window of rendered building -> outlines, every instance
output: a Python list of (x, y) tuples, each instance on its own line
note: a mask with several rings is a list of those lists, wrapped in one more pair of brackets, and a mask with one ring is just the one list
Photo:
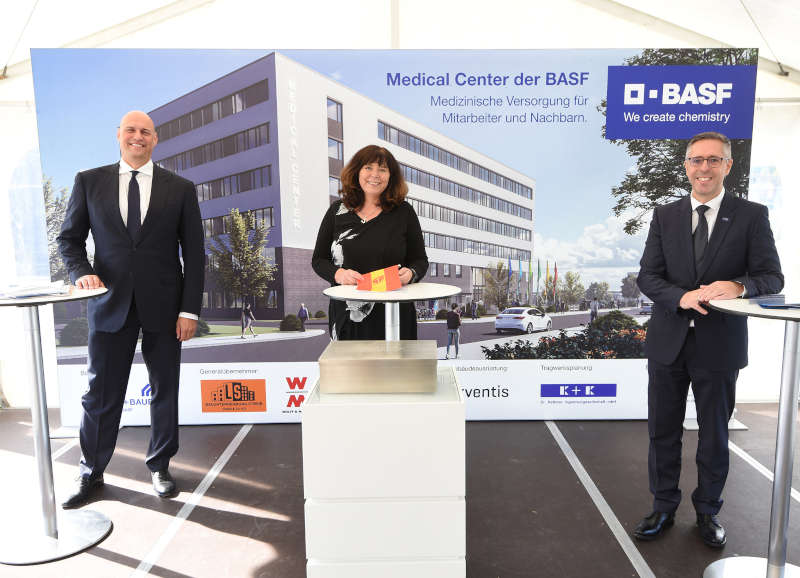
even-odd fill
[(340, 192), (341, 182), (339, 178), (330, 176), (329, 179), (329, 196), (338, 197)]
[(328, 157), (331, 158), (343, 161), (343, 147), (342, 143), (332, 138), (328, 138)]
[(327, 100), (327, 114), (328, 118), (338, 123), (342, 123), (342, 107), (341, 103), (339, 103), (329, 98)]
[(267, 308), (273, 309), (277, 307), (277, 303), (278, 299), (277, 290), (273, 289), (269, 289), (267, 293)]

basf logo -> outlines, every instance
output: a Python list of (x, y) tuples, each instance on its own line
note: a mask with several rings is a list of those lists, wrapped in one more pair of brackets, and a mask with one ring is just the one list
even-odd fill
[(675, 83), (662, 83), (659, 87), (646, 89), (646, 84), (624, 84), (624, 105), (644, 105), (646, 98), (666, 105), (673, 104), (700, 104), (704, 105), (717, 104), (723, 104), (725, 100), (731, 98), (733, 83), (701, 83), (698, 88), (693, 82), (683, 85)]
[(608, 73), (606, 139), (686, 139), (703, 131), (718, 131), (733, 139), (748, 139), (752, 137), (752, 122), (755, 99), (756, 66), (609, 66)]
[(301, 413), (301, 406), (305, 399), (305, 389), (307, 382), (307, 376), (301, 377), (285, 377), (287, 385), (286, 395), (287, 395), (285, 407), (281, 412), (288, 414), (297, 414)]
[(148, 406), (151, 404), (152, 396), (152, 390), (151, 386), (148, 382), (144, 387), (141, 388), (139, 396), (125, 399), (123, 409), (124, 412), (129, 412), (136, 406)]
[(266, 379), (243, 379), (241, 380), (201, 380), (202, 402), (202, 409), (203, 413), (212, 412), (266, 412)]

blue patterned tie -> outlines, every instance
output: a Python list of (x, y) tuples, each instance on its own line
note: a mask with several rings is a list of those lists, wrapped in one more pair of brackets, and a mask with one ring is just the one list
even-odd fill
[(139, 171), (132, 171), (128, 191), (128, 200), (127, 229), (130, 237), (134, 242), (137, 240), (141, 225), (140, 196), (139, 186), (136, 177)]

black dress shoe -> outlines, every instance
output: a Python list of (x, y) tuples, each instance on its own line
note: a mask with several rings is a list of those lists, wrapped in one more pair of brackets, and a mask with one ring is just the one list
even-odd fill
[(174, 480), (167, 469), (156, 471), (157, 472), (152, 472), (152, 480), (154, 491), (161, 498), (172, 497), (177, 494), (176, 484)]
[(707, 514), (703, 514), (697, 513), (697, 525), (699, 529), (701, 538), (706, 545), (713, 548), (722, 548), (726, 543), (727, 538), (725, 529), (719, 522), (717, 515)]
[(674, 524), (674, 513), (671, 513), (654, 511), (643, 519), (636, 527), (633, 532), (634, 537), (640, 540), (649, 541), (657, 538), (668, 528)]
[(89, 502), (91, 495), (95, 489), (104, 486), (103, 474), (96, 475), (98, 476), (83, 475), (76, 478), (76, 484), (71, 494), (62, 504), (62, 509), (73, 509), (84, 505)]

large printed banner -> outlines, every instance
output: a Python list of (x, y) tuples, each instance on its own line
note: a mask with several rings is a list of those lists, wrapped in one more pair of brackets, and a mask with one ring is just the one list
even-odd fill
[[(720, 131), (732, 138), (734, 165), (725, 183), (726, 194), (748, 196), (757, 52), (750, 49), (497, 51), (33, 50), (32, 58), (49, 229), (57, 232), (76, 171), (117, 162), (116, 128), (124, 112), (141, 109), (152, 117), (159, 138), (152, 160), (195, 183), (206, 237), (207, 263), (200, 334), (183, 346), (180, 419), (184, 423), (247, 423), (297, 420), (301, 397), (319, 373), (315, 362), (329, 342), (325, 282), (313, 273), (310, 262), (322, 216), (338, 194), (341, 170), (356, 151), (371, 143), (386, 147), (396, 159), (409, 188), (407, 199), (419, 217), (431, 266), (422, 280), (459, 286), (462, 293), (453, 299), (417, 303), (419, 339), (436, 340), (441, 362), (456, 364), (470, 419), (645, 418), (646, 380), (643, 345), (651, 304), (635, 283), (652, 208), (687, 194), (689, 188), (683, 166), (686, 140), (701, 131)], [(86, 387), (86, 304), (72, 303), (55, 307), (63, 424), (78, 423), (80, 394)], [(146, 423), (149, 392), (141, 356), (136, 354), (123, 423)], [(447, 347), (446, 325), (438, 317), (452, 302), (459, 304), (463, 320), (459, 350)], [(50, 261), (51, 276), (65, 279), (66, 269), (53, 248)], [(137, 75), (136, 90), (130, 90), (130, 70), (155, 70), (157, 74)], [(255, 322), (248, 328), (244, 305), (249, 303)], [(250, 263), (253, 271), (235, 272), (234, 263)], [(303, 307), (311, 317), (304, 324), (296, 317)], [(249, 252), (242, 258), (232, 251), (235, 245)], [(90, 237), (86, 246), (90, 259), (95, 250)], [(242, 214), (251, 225), (234, 226)], [(749, 198), (771, 205), (775, 198)], [(597, 320), (589, 306), (597, 300)]]
[[(607, 419), (647, 419), (647, 390), (641, 387), (641, 374), (646, 371), (645, 361), (612, 360), (604, 362), (548, 360), (543, 361), (485, 362), (443, 362), (455, 367), (457, 380), (466, 404), (466, 415), (469, 420)], [(250, 423), (300, 423), (302, 403), (318, 381), (319, 373), (317, 363), (299, 363), (192, 364), (183, 366), (180, 387), (180, 420), (181, 424)], [(123, 410), (121, 425), (150, 425), (149, 407), (152, 392), (144, 366), (138, 364), (133, 367)], [(62, 384), (62, 426), (75, 427), (80, 423), (81, 411), (80, 404), (64, 403), (65, 399), (78, 399), (82, 392), (78, 386), (86, 380), (86, 368), (74, 365), (62, 365), (59, 369), (59, 378)]]

